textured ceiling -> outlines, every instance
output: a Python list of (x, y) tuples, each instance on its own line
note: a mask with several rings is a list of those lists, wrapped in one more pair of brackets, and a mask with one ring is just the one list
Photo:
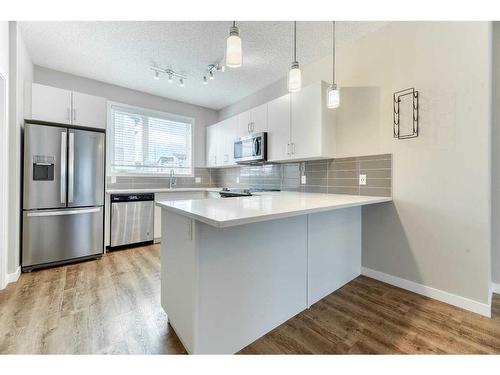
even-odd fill
[[(272, 22), (250, 21), (236, 23), (240, 28), (243, 45), (243, 67), (235, 69), (229, 69), (216, 75), (216, 79), (208, 85), (202, 85), (202, 78), (207, 65), (223, 60), (226, 39), (231, 22), (203, 22), (199, 21), (185, 22), (101, 22), (20, 22), (21, 28), (29, 52), (34, 64), (53, 69), (117, 85), (218, 110), (243, 98), (279, 79), (285, 75), (292, 58), (293, 23), (282, 21)], [(330, 22), (297, 22), (297, 58), (301, 64), (307, 64), (330, 54), (332, 39)], [(337, 22), (337, 44), (341, 45), (359, 38), (383, 26), (385, 22)], [(169, 84), (166, 79), (154, 80), (150, 65), (174, 69), (188, 76), (185, 87), (181, 88), (176, 84)]]

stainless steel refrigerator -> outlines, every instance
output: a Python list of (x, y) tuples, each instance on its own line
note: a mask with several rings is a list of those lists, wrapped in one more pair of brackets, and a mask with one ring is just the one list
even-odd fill
[(32, 122), (26, 122), (24, 132), (22, 243), (22, 270), (27, 271), (40, 267), (100, 256), (103, 252), (104, 192), (105, 176), (105, 132), (86, 130)]

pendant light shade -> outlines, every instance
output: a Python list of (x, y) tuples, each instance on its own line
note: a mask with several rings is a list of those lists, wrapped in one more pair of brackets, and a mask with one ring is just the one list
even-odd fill
[(327, 107), (332, 109), (339, 107), (340, 103), (340, 93), (337, 86), (335, 82), (335, 73), (336, 51), (336, 47), (335, 43), (336, 39), (335, 26), (335, 20), (332, 23), (332, 34), (333, 40), (332, 47), (333, 45), (332, 52), (332, 84), (328, 87), (326, 96), (327, 100)]
[(297, 92), (301, 90), (302, 83), (301, 76), (301, 70), (298, 62), (296, 56), (296, 21), (294, 21), (294, 60), (291, 65), (288, 75), (288, 88), (289, 92)]
[(235, 25), (235, 21), (233, 21), (233, 25), (230, 29), (229, 35), (227, 39), (226, 50), (226, 66), (233, 68), (241, 67), (242, 63), (242, 42), (239, 33), (239, 28)]
[(297, 92), (301, 90), (301, 70), (298, 63), (294, 62), (292, 64), (288, 74), (288, 88), (289, 92)]
[(331, 84), (333, 85), (329, 85), (327, 92), (327, 107), (330, 108), (335, 108), (339, 107), (340, 103), (340, 94), (336, 84)]

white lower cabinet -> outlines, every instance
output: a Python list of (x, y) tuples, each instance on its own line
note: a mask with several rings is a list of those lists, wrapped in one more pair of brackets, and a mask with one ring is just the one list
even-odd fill
[[(162, 201), (187, 200), (185, 199), (202, 199), (206, 198), (211, 197), (210, 192), (204, 191), (191, 191), (187, 192), (173, 192), (155, 193), (155, 202)], [(157, 243), (161, 241), (161, 209), (155, 205), (154, 214), (154, 242)]]

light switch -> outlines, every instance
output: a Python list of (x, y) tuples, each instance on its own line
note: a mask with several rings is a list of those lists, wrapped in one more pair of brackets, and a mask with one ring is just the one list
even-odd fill
[(360, 174), (359, 177), (359, 185), (366, 185), (367, 181), (366, 174)]
[(201, 177), (195, 177), (195, 183), (197, 184), (201, 183)]
[(236, 183), (239, 184), (240, 183), (240, 179), (238, 175), (236, 178)]
[(306, 175), (302, 175), (301, 178), (301, 184), (303, 184), (303, 185), (307, 183)]
[(111, 182), (112, 184), (116, 183), (116, 176), (111, 176)]

